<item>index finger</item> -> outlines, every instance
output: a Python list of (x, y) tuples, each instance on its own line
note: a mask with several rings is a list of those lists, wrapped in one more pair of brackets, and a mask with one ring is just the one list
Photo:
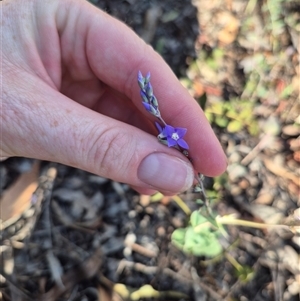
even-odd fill
[(225, 171), (226, 167), (226, 159), (221, 146), (198, 103), (190, 96), (188, 92), (180, 83), (170, 68), (158, 54), (123, 23), (113, 18), (89, 4), (82, 2), (82, 8), (79, 15), (72, 12), (73, 6), (68, 6), (65, 1), (60, 3), (60, 18), (65, 18), (63, 24), (67, 24), (61, 31), (67, 30), (72, 31), (64, 36), (75, 36), (79, 41), (75, 43), (80, 47), (75, 49), (70, 47), (70, 43), (61, 43), (63, 56), (69, 53), (73, 55), (75, 50), (79, 57), (84, 54), (89, 65), (95, 75), (106, 84), (127, 95), (141, 111), (150, 116), (143, 106), (141, 101), (137, 79), (137, 74), (139, 70), (145, 75), (149, 70), (151, 74), (151, 83), (154, 89), (154, 93), (158, 101), (161, 114), (166, 122), (174, 127), (183, 127), (188, 129), (185, 139), (190, 147), (189, 152), (196, 170), (208, 176), (215, 176)]

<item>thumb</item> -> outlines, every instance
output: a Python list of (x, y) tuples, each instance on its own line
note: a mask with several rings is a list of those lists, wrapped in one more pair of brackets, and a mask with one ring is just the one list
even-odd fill
[[(174, 149), (170, 149), (160, 144), (155, 137), (137, 128), (93, 111), (73, 101), (55, 90), (48, 87), (43, 89), (42, 85), (35, 88), (35, 94), (30, 96), (30, 101), (20, 96), (12, 101), (5, 99), (3, 105), (4, 113), (2, 125), (3, 129), (4, 153), (12, 155), (29, 157), (57, 162), (78, 168), (121, 182), (127, 183), (135, 187), (159, 190), (174, 194), (189, 188), (193, 182), (193, 169), (191, 164), (184, 156)], [(11, 127), (11, 121), (15, 123)]]

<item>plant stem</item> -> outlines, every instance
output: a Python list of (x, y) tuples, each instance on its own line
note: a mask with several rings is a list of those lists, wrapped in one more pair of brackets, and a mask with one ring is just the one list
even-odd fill
[(204, 203), (208, 213), (213, 219), (214, 217), (212, 213), (212, 210), (209, 203), (209, 200), (206, 194), (203, 182), (203, 180), (201, 180), (205, 177), (203, 175), (199, 173), (200, 174), (195, 175), (195, 178), (198, 183), (199, 183), (203, 197), (204, 197)]
[(158, 117), (157, 117), (164, 125), (165, 127), (167, 124), (161, 116), (160, 116)]
[(225, 252), (225, 256), (230, 263), (235, 267), (237, 271), (241, 271), (243, 268), (236, 260), (235, 258), (230, 255), (230, 254)]
[(219, 224), (228, 225), (232, 225), (248, 227), (256, 228), (260, 229), (269, 228), (290, 228), (286, 225), (269, 224), (253, 222), (239, 219), (236, 219), (231, 216), (226, 216), (220, 217), (222, 216), (217, 216), (216, 219)]
[(192, 212), (191, 211), (190, 209), (179, 196), (175, 195), (173, 196), (172, 197), (172, 198), (177, 204), (185, 213), (186, 215), (190, 216)]

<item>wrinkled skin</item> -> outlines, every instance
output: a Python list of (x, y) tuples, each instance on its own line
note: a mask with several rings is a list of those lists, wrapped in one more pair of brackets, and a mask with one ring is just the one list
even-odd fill
[[(172, 195), (191, 186), (191, 179), (184, 181), (190, 176), (194, 169), (209, 176), (216, 176), (226, 169), (226, 159), (218, 141), (199, 106), (182, 86), (160, 56), (125, 25), (83, 0), (7, 0), (0, 3), (3, 14), (2, 23), (2, 43), (1, 58), (2, 62), (1, 125), (1, 157), (20, 156), (58, 162), (86, 170), (96, 174), (129, 184), (140, 192), (151, 193), (156, 190)], [(153, 124), (154, 119), (144, 108), (141, 101), (137, 81), (138, 69), (144, 74), (151, 71), (151, 81), (164, 120), (172, 126), (187, 128), (186, 140), (190, 148), (190, 155), (193, 159), (193, 165), (180, 153), (159, 143), (155, 136), (157, 132)], [(145, 166), (152, 165), (155, 160), (145, 160), (159, 155), (162, 172), (145, 176)]]

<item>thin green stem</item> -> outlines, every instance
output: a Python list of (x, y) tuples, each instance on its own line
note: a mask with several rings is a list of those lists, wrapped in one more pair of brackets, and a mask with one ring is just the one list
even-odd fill
[(236, 270), (240, 272), (240, 270), (241, 272), (243, 268), (242, 265), (237, 262), (237, 260), (228, 253), (225, 252), (225, 256), (230, 263), (236, 268)]
[(175, 195), (176, 196), (172, 196), (172, 198), (177, 204), (185, 213), (186, 215), (190, 216), (192, 212), (191, 211), (190, 209), (179, 196)]
[(157, 117), (164, 125), (165, 127), (167, 124), (161, 116), (160, 116), (158, 117)]
[(203, 175), (199, 173), (200, 174), (195, 175), (195, 178), (198, 183), (199, 183), (201, 190), (201, 192), (204, 198), (204, 203), (208, 213), (213, 219), (214, 217), (212, 213), (212, 210), (210, 206), (208, 196), (206, 194), (202, 178), (204, 177)]
[(216, 219), (217, 223), (224, 225), (231, 225), (249, 227), (261, 229), (268, 228), (289, 228), (287, 225), (269, 224), (253, 222), (239, 219), (235, 219), (234, 217), (230, 216), (226, 216), (220, 217), (222, 216), (217, 216)]

